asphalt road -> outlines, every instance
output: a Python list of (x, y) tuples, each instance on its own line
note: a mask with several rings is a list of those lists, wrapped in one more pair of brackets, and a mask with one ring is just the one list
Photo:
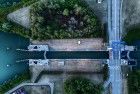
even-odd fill
[(111, 82), (112, 86), (112, 94), (122, 94), (122, 82), (121, 67), (121, 58), (120, 54), (121, 52), (121, 48), (120, 44), (121, 46), (120, 40), (121, 42), (120, 24), (120, 4), (121, 6), (120, 2), (122, 1), (118, 0), (108, 0), (108, 26), (109, 42), (110, 48), (112, 48), (112, 50), (110, 50), (110, 54), (111, 52), (110, 57), (108, 65), (109, 63), (109, 73), (110, 71), (109, 81)]

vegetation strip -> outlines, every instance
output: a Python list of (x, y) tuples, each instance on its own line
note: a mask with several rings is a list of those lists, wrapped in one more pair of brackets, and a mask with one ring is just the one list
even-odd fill
[(101, 94), (103, 90), (103, 87), (100, 85), (95, 84), (88, 79), (87, 78), (79, 77), (72, 77), (70, 78), (69, 78), (65, 81), (64, 86), (65, 94)]
[(16, 76), (12, 79), (6, 82), (1, 85), (0, 86), (0, 94), (3, 94), (12, 88), (13, 88), (24, 81), (31, 79), (30, 78), (30, 76), (28, 72), (21, 74)]

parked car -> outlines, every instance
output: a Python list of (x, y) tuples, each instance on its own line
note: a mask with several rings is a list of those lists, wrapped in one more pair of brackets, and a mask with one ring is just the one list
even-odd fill
[(97, 3), (102, 3), (103, 0), (97, 0)]

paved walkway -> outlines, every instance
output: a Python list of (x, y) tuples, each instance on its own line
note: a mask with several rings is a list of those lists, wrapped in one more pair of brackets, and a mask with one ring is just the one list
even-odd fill
[(48, 65), (44, 66), (30, 66), (30, 70), (32, 74), (32, 81), (34, 82), (35, 80), (41, 72), (42, 71), (55, 71), (70, 72), (77, 72), (90, 73), (94, 73), (101, 72), (101, 71), (103, 68), (102, 62), (103, 62), (102, 60), (98, 60), (86, 59), (69, 59), (65, 60), (61, 59), (53, 59), (49, 60), (49, 65), (47, 66)]
[(121, 14), (120, 16), (121, 6), (121, 0), (108, 0), (108, 24), (109, 40), (110, 48), (112, 48), (112, 50), (110, 50), (110, 58), (108, 62), (110, 76), (109, 74), (109, 80), (111, 81), (112, 87), (112, 94), (122, 94), (122, 79), (121, 64), (121, 53), (120, 55), (121, 51), (121, 48), (120, 43), (121, 39), (120, 26)]
[[(49, 40), (38, 42), (40, 41), (32, 41), (32, 44), (39, 45), (44, 45), (42, 44), (46, 45), (46, 43), (49, 47), (49, 51), (94, 51), (99, 50), (97, 51), (105, 49), (103, 41), (103, 39), (99, 38), (93, 38), (91, 39), (66, 39), (56, 40), (58, 39), (54, 40)], [(78, 41), (80, 41), (80, 44), (78, 44)]]

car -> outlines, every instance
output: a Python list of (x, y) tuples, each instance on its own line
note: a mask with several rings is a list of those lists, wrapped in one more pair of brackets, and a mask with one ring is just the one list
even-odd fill
[(97, 0), (97, 3), (102, 3), (102, 0)]

